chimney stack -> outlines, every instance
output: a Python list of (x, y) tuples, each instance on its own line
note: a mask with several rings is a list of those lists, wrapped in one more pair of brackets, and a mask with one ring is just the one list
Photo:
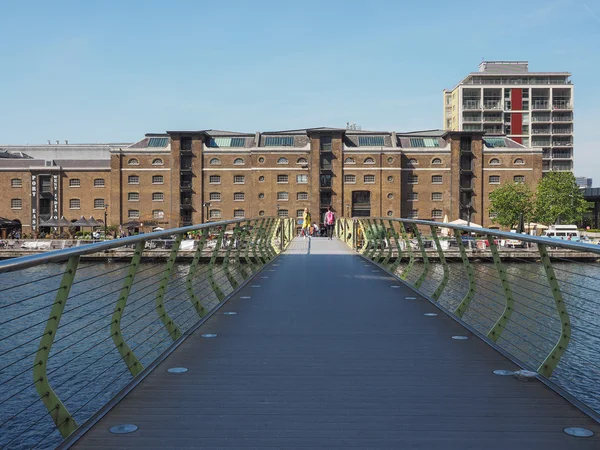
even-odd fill
[(59, 145), (59, 140), (56, 140), (56, 145)]
[(48, 145), (52, 144), (51, 143), (51, 140), (47, 140)]
[(68, 145), (68, 140), (65, 140), (65, 144)]

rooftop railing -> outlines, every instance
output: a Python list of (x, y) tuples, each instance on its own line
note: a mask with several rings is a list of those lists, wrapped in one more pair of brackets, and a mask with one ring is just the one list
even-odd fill
[(556, 390), (596, 420), (600, 419), (600, 335), (600, 269), (596, 262), (600, 257), (600, 245), (578, 242), (577, 230), (561, 231), (563, 239), (512, 233), (478, 227), (419, 220), (387, 218), (341, 219), (336, 227), (337, 236), (361, 253), (416, 290), (444, 313), (459, 321), (474, 335), (479, 337), (527, 371), (518, 371), (515, 375), (535, 378)]
[(288, 245), (295, 232), (293, 219), (261, 218), (218, 222), (173, 229), (0, 261), (1, 312), (0, 329), (0, 448), (53, 448), (70, 435), (74, 437), (99, 418), (106, 403), (123, 395), (145, 376), (209, 316), (216, 313), (223, 301)]

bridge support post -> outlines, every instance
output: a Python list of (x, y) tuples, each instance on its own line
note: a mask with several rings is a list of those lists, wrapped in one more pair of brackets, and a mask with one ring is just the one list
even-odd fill
[(513, 311), (514, 305), (514, 300), (512, 290), (508, 281), (506, 270), (503, 265), (498, 252), (497, 246), (492, 235), (488, 234), (487, 237), (495, 266), (497, 271), (503, 288), (505, 300), (505, 309), (495, 324), (488, 333), (487, 337), (496, 342), (506, 327)]
[(469, 281), (469, 289), (463, 300), (461, 302), (456, 309), (454, 313), (459, 317), (462, 318), (469, 305), (473, 298), (475, 294), (475, 282), (474, 271), (472, 266), (468, 258), (464, 244), (461, 237), (462, 232), (458, 230), (455, 230), (455, 236), (460, 250), (462, 261), (466, 271)]
[(423, 272), (416, 281), (414, 285), (418, 290), (426, 278), (428, 274), (429, 270), (429, 262), (425, 248), (423, 244), (422, 238), (419, 230), (417, 225), (413, 225), (413, 231), (416, 238), (418, 242), (423, 260)]
[[(231, 272), (229, 267), (230, 263), (230, 258), (232, 247), (235, 241), (235, 237), (232, 231), (232, 236), (231, 240), (227, 241), (226, 247), (225, 253), (222, 266), (226, 276), (232, 288), (236, 289), (238, 285), (237, 281)], [(226, 226), (224, 226), (223, 230), (225, 233)]]
[(56, 334), (77, 269), (79, 261), (79, 256), (72, 256), (67, 263), (65, 271), (53, 305), (35, 357), (33, 369), (33, 378), (36, 390), (64, 439), (79, 427), (67, 409), (62, 403), (50, 385), (47, 374), (47, 363), (51, 348), (55, 338)]
[(400, 242), (400, 236), (398, 232), (396, 232), (396, 230), (393, 224), (394, 222), (390, 219), (390, 224), (395, 243), (397, 250), (398, 254), (394, 262), (390, 268), (390, 271), (395, 274), (395, 273), (401, 262), (403, 255)]
[[(390, 258), (391, 260), (392, 254), (391, 235), (386, 227), (385, 222), (382, 218), (380, 221), (381, 225), (384, 229), (385, 235), (384, 241), (387, 246), (387, 254), (381, 263), (383, 266), (387, 266), (389, 263)], [(392, 223), (390, 220), (390, 225), (393, 229)]]
[(414, 263), (414, 256), (412, 248), (403, 222), (400, 222), (400, 227), (402, 236), (406, 246), (409, 256), (409, 262), (407, 266), (401, 275), (401, 279), (406, 280), (413, 267)]
[(155, 301), (155, 307), (158, 314), (173, 341), (177, 340), (181, 336), (181, 332), (175, 323), (168, 314), (164, 306), (164, 294), (174, 267), (177, 255), (183, 235), (179, 234), (176, 238), (171, 251), (162, 279), (160, 283)]
[(570, 341), (571, 331), (570, 318), (563, 300), (559, 285), (550, 260), (545, 244), (538, 244), (538, 249), (548, 282), (550, 286), (555, 303), (556, 308), (561, 322), (561, 334), (555, 346), (550, 353), (538, 368), (538, 373), (549, 379), (567, 348)]
[(218, 255), (218, 253), (221, 247), (225, 230), (225, 226), (222, 226), (217, 238), (216, 244), (213, 251), (209, 264), (208, 272), (208, 276), (209, 282), (213, 291), (217, 297), (219, 302), (222, 301), (225, 296), (217, 282), (215, 281), (214, 274), (214, 268)]
[(432, 295), (432, 298), (437, 301), (445, 289), (448, 283), (449, 279), (449, 268), (442, 248), (439, 239), (437, 235), (437, 227), (430, 225), (431, 230), (433, 239), (435, 243), (438, 254), (443, 270), (443, 278), (439, 285)]
[(196, 251), (195, 253), (186, 278), (186, 287), (189, 298), (197, 313), (200, 318), (204, 317), (206, 315), (206, 311), (200, 300), (197, 297), (193, 289), (193, 279), (196, 273), (203, 248), (207, 239), (208, 229), (202, 230), (201, 238), (198, 242)]
[(142, 371), (144, 367), (124, 340), (121, 330), (121, 321), (136, 273), (140, 264), (143, 251), (145, 247), (145, 242), (139, 242), (135, 248), (128, 273), (126, 277), (113, 313), (111, 321), (111, 337), (115, 345), (132, 376), (136, 376)]

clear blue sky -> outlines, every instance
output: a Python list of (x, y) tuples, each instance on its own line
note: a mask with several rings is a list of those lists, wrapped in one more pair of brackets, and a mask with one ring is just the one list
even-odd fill
[(600, 185), (600, 2), (596, 0), (507, 0), (503, 2), (422, 0), (418, 1), (258, 0), (182, 1), (51, 1), (3, 0), (0, 4), (0, 144), (44, 143), (48, 139), (68, 139), (72, 142), (110, 142), (138, 140), (144, 133), (178, 129), (216, 128), (249, 131), (325, 126), (343, 127), (350, 120), (367, 129), (402, 130), (442, 128), (442, 89), (453, 86), (483, 60), (529, 60), (532, 71), (570, 71), (575, 85), (576, 137), (576, 174), (595, 177), (595, 185)]

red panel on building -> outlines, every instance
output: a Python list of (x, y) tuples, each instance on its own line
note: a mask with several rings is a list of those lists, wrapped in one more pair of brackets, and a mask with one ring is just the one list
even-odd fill
[[(522, 113), (511, 113), (511, 135), (520, 135), (523, 133), (522, 120)], [(513, 111), (517, 110), (522, 110), (523, 106), (522, 93), (522, 89), (511, 89), (511, 106)], [(522, 143), (522, 138), (514, 138), (515, 142)]]

